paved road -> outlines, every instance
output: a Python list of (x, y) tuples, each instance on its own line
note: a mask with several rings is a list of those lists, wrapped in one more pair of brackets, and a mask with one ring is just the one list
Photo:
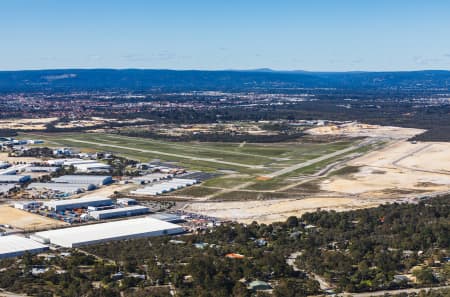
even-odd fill
[(132, 147), (121, 146), (117, 145), (100, 143), (88, 141), (79, 140), (75, 139), (64, 139), (68, 141), (89, 144), (99, 146), (115, 148), (135, 151), (147, 153), (163, 155), (181, 158), (193, 160), (197, 160), (202, 161), (214, 163), (234, 166), (243, 167), (254, 169), (260, 169), (264, 167), (260, 165), (251, 165), (245, 164), (214, 159), (215, 158), (204, 158), (191, 156), (187, 155), (177, 154), (152, 150), (140, 149)]
[(417, 293), (423, 290), (425, 291), (443, 289), (450, 289), (450, 286), (442, 286), (440, 287), (423, 288), (417, 289), (410, 289), (390, 290), (380, 291), (364, 293), (343, 293), (336, 295), (338, 296), (342, 296), (342, 297), (346, 296), (351, 297), (349, 296), (356, 297), (370, 297), (375, 296), (373, 297), (379, 296), (383, 296), (387, 294), (394, 295), (396, 295), (402, 293)]

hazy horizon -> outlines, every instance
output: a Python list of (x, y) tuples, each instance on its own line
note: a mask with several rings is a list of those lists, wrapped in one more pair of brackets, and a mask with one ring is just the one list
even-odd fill
[(135, 0), (120, 2), (101, 0), (96, 1), (6, 0), (0, 3), (0, 36), (3, 44), (0, 50), (0, 70), (14, 70), (96, 68), (124, 69), (135, 68), (147, 69), (200, 70), (244, 70), (264, 68), (287, 71), (292, 70), (327, 72), (366, 71), (405, 71), (429, 69), (450, 70), (450, 62), (450, 23), (448, 15), (450, 2), (398, 1), (383, 0), (371, 3), (352, 0), (340, 1), (323, 0), (312, 3), (308, 1), (239, 1), (216, 2), (195, 0), (191, 1), (172, 1), (168, 2)]

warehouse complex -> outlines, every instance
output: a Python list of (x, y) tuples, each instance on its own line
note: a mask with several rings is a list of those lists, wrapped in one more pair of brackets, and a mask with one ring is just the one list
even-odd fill
[(50, 248), (49, 247), (30, 239), (22, 237), (15, 235), (10, 235), (6, 236), (0, 236), (0, 259), (20, 256), (27, 252), (33, 254), (42, 252)]
[(57, 212), (74, 209), (81, 208), (87, 208), (90, 206), (108, 206), (114, 204), (110, 198), (100, 197), (83, 197), (83, 198), (63, 200), (49, 201), (44, 203), (44, 205), (47, 209), (52, 210)]
[(134, 219), (96, 224), (53, 230), (35, 233), (31, 238), (42, 243), (48, 243), (69, 248), (73, 248), (93, 244), (116, 240), (123, 240), (147, 237), (166, 235), (179, 234), (184, 232), (182, 226), (147, 217)]
[(70, 159), (60, 159), (50, 160), (46, 162), (50, 165), (61, 166), (73, 166), (77, 172), (85, 172), (89, 173), (100, 172), (107, 172), (111, 169), (110, 165), (93, 160), (87, 160), (76, 158), (72, 158)]
[(132, 179), (134, 183), (141, 184), (145, 184), (167, 179), (174, 176), (172, 174), (155, 172), (157, 173), (153, 173), (142, 176), (139, 176)]
[(118, 208), (101, 210), (95, 211), (90, 211), (88, 215), (97, 220), (109, 219), (114, 218), (129, 216), (133, 216), (146, 214), (150, 211), (148, 207), (146, 207), (137, 205), (135, 206), (126, 207)]

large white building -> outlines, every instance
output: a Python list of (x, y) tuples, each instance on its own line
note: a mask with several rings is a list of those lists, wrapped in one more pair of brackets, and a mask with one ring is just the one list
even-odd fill
[(28, 175), (0, 175), (0, 183), (24, 183), (30, 180), (32, 178)]
[(16, 185), (14, 184), (6, 184), (0, 183), (0, 195), (4, 194), (8, 194), (9, 192), (15, 188), (16, 188)]
[(98, 162), (94, 162), (92, 163), (78, 164), (74, 165), (75, 168), (77, 172), (93, 173), (96, 172), (104, 172), (108, 173), (111, 168), (111, 166), (110, 165)]
[(136, 205), (136, 206), (125, 207), (119, 208), (109, 209), (94, 211), (89, 212), (89, 215), (93, 218), (97, 220), (116, 218), (118, 217), (133, 216), (146, 214), (150, 211), (148, 207)]
[(8, 258), (20, 256), (27, 252), (32, 253), (39, 253), (45, 251), (49, 247), (30, 239), (15, 235), (9, 235), (7, 236), (0, 236), (0, 259), (4, 258)]
[(24, 201), (22, 202), (18, 202), (14, 203), (14, 208), (24, 210), (30, 210), (40, 208), (40, 207), (42, 204), (41, 202), (31, 201)]
[(41, 183), (35, 182), (37, 183), (32, 183), (28, 185), (27, 189), (32, 190), (30, 189), (41, 190), (49, 190), (57, 192), (71, 194), (75, 194), (96, 189), (96, 186), (93, 184), (76, 184), (54, 183)]
[(103, 197), (84, 197), (76, 199), (60, 200), (56, 200), (44, 202), (44, 206), (48, 209), (55, 211), (62, 211), (80, 208), (86, 208), (90, 206), (105, 206), (112, 205), (113, 201), (109, 198)]
[(66, 175), (55, 178), (51, 180), (56, 183), (80, 184), (93, 184), (99, 186), (108, 184), (112, 182), (112, 176), (94, 175)]
[(174, 179), (167, 180), (157, 183), (151, 184), (143, 188), (129, 192), (134, 195), (150, 195), (152, 196), (159, 195), (189, 186), (197, 183), (197, 180), (189, 179), (184, 179), (172, 178)]
[(31, 238), (43, 243), (49, 243), (63, 247), (72, 248), (88, 245), (117, 240), (123, 240), (157, 236), (170, 235), (183, 233), (185, 231), (181, 226), (155, 219), (145, 217), (135, 219), (125, 220), (74, 227), (40, 232), (34, 234)]

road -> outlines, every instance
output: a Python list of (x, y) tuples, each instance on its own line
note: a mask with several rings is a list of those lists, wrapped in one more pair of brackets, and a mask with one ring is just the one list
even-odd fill
[[(312, 273), (313, 274), (307, 273), (308, 277), (312, 278), (318, 282), (320, 286), (320, 289), (324, 291), (329, 289), (332, 288), (330, 284), (322, 277), (316, 274)], [(301, 252), (295, 252), (291, 254), (290, 254), (288, 258), (286, 259), (286, 263), (293, 268), (294, 271), (301, 271), (303, 270), (299, 269), (295, 263), (297, 257), (301, 255)]]
[(155, 154), (187, 159), (194, 160), (209, 162), (214, 163), (234, 166), (243, 167), (254, 169), (261, 169), (264, 167), (261, 165), (250, 165), (241, 163), (231, 162), (216, 159), (212, 158), (205, 158), (190, 156), (189, 155), (177, 154), (165, 152), (153, 150), (140, 149), (132, 147), (123, 146), (93, 142), (74, 139), (63, 139), (67, 141), (82, 143), (98, 146), (115, 148), (128, 150), (147, 153)]
[(450, 175), (450, 173), (444, 171), (438, 170), (432, 170), (420, 169), (412, 167), (401, 165), (399, 163), (404, 160), (433, 146), (433, 144), (431, 143), (420, 147), (395, 160), (392, 163), (392, 165), (397, 167), (414, 171), (429, 173), (434, 173), (441, 174)]
[(352, 296), (353, 297), (370, 297), (375, 296), (373, 297), (380, 296), (385, 296), (386, 294), (395, 295), (403, 293), (417, 293), (424, 290), (425, 291), (443, 289), (450, 289), (450, 286), (443, 286), (439, 287), (422, 288), (418, 289), (410, 289), (390, 290), (378, 291), (374, 292), (360, 293), (342, 293), (337, 295), (337, 296), (348, 297)]
[(25, 297), (29, 295), (27, 295), (21, 294), (9, 292), (2, 289), (0, 289), (0, 297)]
[[(160, 144), (167, 145), (167, 142), (159, 141), (152, 139), (144, 139), (133, 137), (129, 137), (121, 135), (122, 136), (118, 136), (110, 134), (106, 134), (104, 137), (115, 139), (123, 140), (125, 139), (129, 139), (134, 142), (149, 143), (149, 144), (156, 143)], [(197, 148), (203, 151), (211, 151), (221, 153), (225, 152), (223, 150), (217, 149), (212, 148), (199, 145), (185, 145), (174, 143), (170, 143), (170, 146), (175, 148), (184, 149), (184, 150), (189, 149)], [(257, 154), (253, 154), (241, 152), (231, 151), (229, 150), (225, 153), (236, 155), (256, 157), (261, 158), (265, 158), (270, 160), (281, 161), (287, 158), (281, 158), (261, 155)], [(242, 147), (240, 143), (239, 147)]]
[(344, 149), (336, 151), (332, 153), (320, 156), (321, 157), (316, 158), (284, 168), (269, 174), (262, 176), (265, 178), (274, 178), (297, 170), (302, 168), (307, 167), (326, 160), (349, 152), (357, 149), (363, 146), (368, 144), (368, 142), (364, 141), (358, 144), (354, 145), (353, 145)]

